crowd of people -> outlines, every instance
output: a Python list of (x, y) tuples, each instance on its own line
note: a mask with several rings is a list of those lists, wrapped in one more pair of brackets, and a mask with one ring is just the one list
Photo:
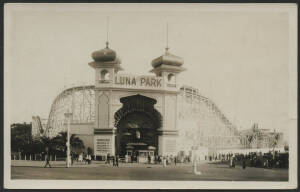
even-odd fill
[(175, 164), (179, 163), (179, 159), (178, 156), (168, 155), (164, 156), (160, 156), (156, 155), (155, 157), (154, 155), (154, 163), (157, 164), (162, 164), (163, 166), (172, 165), (170, 164), (177, 165)]
[[(179, 162), (183, 162), (185, 163), (190, 162), (190, 158), (187, 156), (185, 157), (183, 161), (179, 161), (179, 160), (178, 156), (168, 155), (164, 156), (160, 156), (156, 155), (152, 156), (148, 155), (147, 158), (147, 162), (145, 163), (152, 164), (161, 164), (165, 166), (173, 164), (175, 165)], [(111, 155), (108, 153), (105, 160), (105, 164), (113, 164), (113, 166), (118, 166), (119, 164), (119, 162), (126, 163), (131, 163), (138, 162), (138, 157), (134, 156), (127, 156), (127, 155), (123, 158), (118, 156), (118, 155), (115, 156)]]
[(74, 161), (79, 162), (83, 162), (85, 164), (91, 164), (91, 163), (93, 159), (93, 155), (88, 154), (86, 153), (82, 153), (78, 154), (74, 153), (71, 152), (70, 157), (71, 155), (71, 163), (73, 166), (74, 162)]
[(237, 163), (239, 163), (243, 161), (244, 158), (246, 162), (249, 167), (254, 167), (273, 168), (288, 168), (289, 160), (289, 154), (287, 153), (280, 153), (279, 151), (275, 151), (275, 154), (270, 153), (272, 152), (264, 153), (255, 153), (257, 152), (250, 153), (246, 155), (240, 154), (236, 155), (236, 159)]
[[(258, 152), (250, 152), (245, 154), (239, 153), (229, 153), (209, 155), (205, 156), (203, 160), (208, 161), (216, 161), (227, 164), (233, 168), (237, 165), (242, 166), (243, 170), (247, 167), (273, 168), (288, 168), (289, 164), (289, 155), (288, 151), (283, 153), (279, 151), (270, 151), (266, 153)], [(164, 166), (173, 165), (180, 163), (192, 163), (192, 156), (188, 155), (179, 155), (177, 156), (173, 155), (169, 155), (161, 156), (157, 155), (151, 156), (149, 155), (144, 158), (148, 159), (143, 163), (154, 164), (160, 164)], [(108, 154), (105, 158), (105, 164), (111, 164), (117, 167), (119, 166), (119, 162), (125, 163), (129, 163), (138, 162), (138, 158), (134, 156), (129, 156), (121, 157), (117, 155), (112, 155)], [(92, 160), (96, 160), (94, 155), (89, 154), (84, 152), (79, 154), (74, 153), (70, 152), (72, 166), (76, 162), (81, 162), (85, 164), (91, 164)], [(36, 155), (33, 160), (45, 160), (45, 167), (47, 166), (51, 167), (50, 162), (54, 160), (48, 152), (44, 152), (46, 153)], [(17, 155), (13, 158), (16, 159)]]
[(113, 165), (114, 166), (118, 167), (119, 165), (120, 157), (118, 155), (114, 156), (111, 156), (108, 152), (105, 162), (105, 164), (111, 164), (112, 161)]
[(244, 170), (247, 166), (250, 167), (273, 168), (288, 168), (289, 160), (289, 154), (287, 153), (280, 153), (280, 151), (275, 151), (275, 153), (271, 152), (266, 153), (258, 152), (253, 152), (246, 154), (241, 154), (237, 153), (233, 154), (232, 153), (226, 154), (219, 154), (221, 155), (214, 160), (220, 160), (224, 163), (228, 163), (230, 167), (235, 167), (235, 165), (241, 165)]

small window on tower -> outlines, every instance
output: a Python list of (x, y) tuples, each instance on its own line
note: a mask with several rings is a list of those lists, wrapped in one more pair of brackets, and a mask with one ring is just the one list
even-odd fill
[(101, 80), (104, 81), (108, 81), (109, 79), (109, 72), (105, 69), (101, 71)]
[(174, 74), (170, 73), (169, 75), (168, 73), (168, 82), (171, 83), (176, 83), (174, 81), (175, 77)]

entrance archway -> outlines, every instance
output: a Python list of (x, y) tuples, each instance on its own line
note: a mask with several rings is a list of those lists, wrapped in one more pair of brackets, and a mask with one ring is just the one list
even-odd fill
[(115, 113), (115, 127), (117, 128), (116, 143), (116, 154), (124, 158), (126, 154), (134, 157), (138, 156), (138, 153), (151, 151), (155, 154), (157, 154), (158, 148), (158, 138), (157, 129), (161, 128), (162, 120), (160, 113), (154, 108), (154, 104), (156, 104), (156, 100), (148, 97), (143, 96), (138, 94), (139, 95), (135, 95), (121, 98), (120, 100), (123, 105), (122, 108)]

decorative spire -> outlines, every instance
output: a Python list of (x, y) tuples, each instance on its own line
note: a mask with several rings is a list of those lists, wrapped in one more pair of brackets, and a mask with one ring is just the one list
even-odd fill
[(167, 21), (166, 28), (166, 46), (165, 51), (166, 49), (166, 54), (168, 54), (169, 47), (168, 44), (168, 23)]
[(106, 48), (108, 48), (109, 42), (109, 16), (107, 16), (107, 27), (106, 25), (107, 31), (107, 37), (106, 44)]

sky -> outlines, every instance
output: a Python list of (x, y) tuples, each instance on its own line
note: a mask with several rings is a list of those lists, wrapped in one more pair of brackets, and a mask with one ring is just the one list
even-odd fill
[(120, 4), (114, 5), (55, 5), (29, 4), (6, 9), (6, 16), (5, 72), (6, 92), (9, 96), (9, 115), (10, 122), (30, 122), (33, 115), (37, 115), (47, 119), (51, 105), (56, 95), (67, 85), (85, 83), (94, 84), (94, 70), (87, 64), (92, 61), (91, 52), (105, 47), (107, 28), (107, 19), (109, 15), (109, 38), (110, 46), (122, 60), (122, 66), (126, 73), (141, 75), (147, 74), (151, 69), (151, 60), (163, 54), (166, 46), (166, 22), (169, 27), (168, 40), (171, 53), (183, 58), (186, 71), (180, 74), (179, 79), (182, 84), (190, 85), (199, 89), (200, 93), (214, 101), (224, 114), (240, 129), (249, 129), (253, 123), (258, 123), (261, 128), (283, 130), (287, 129), (289, 118), (289, 16), (286, 11), (269, 11), (251, 8), (245, 10), (226, 6), (216, 7), (200, 5), (124, 5)]

